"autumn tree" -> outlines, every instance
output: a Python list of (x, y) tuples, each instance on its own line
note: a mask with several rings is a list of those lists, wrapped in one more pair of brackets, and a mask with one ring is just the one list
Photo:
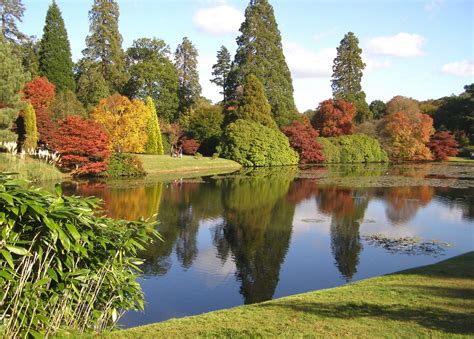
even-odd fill
[(324, 161), (324, 156), (322, 151), (322, 147), (316, 140), (319, 134), (311, 125), (309, 120), (306, 117), (303, 122), (295, 121), (289, 126), (283, 128), (282, 131), (288, 137), (291, 147), (297, 151), (300, 157), (300, 163), (316, 163)]
[(26, 84), (23, 90), (23, 94), (24, 98), (27, 102), (31, 103), (36, 113), (37, 128), (40, 142), (46, 144), (51, 144), (54, 138), (55, 131), (56, 129), (51, 117), (52, 114), (50, 110), (50, 106), (55, 97), (55, 86), (49, 82), (47, 78), (43, 77), (37, 77)]
[(178, 88), (179, 108), (179, 112), (181, 113), (188, 112), (192, 105), (194, 105), (199, 98), (202, 90), (199, 80), (199, 74), (197, 68), (198, 60), (197, 62), (198, 51), (187, 37), (184, 37), (181, 44), (178, 45), (175, 54), (175, 66), (178, 76), (179, 90)]
[(69, 116), (60, 123), (53, 145), (55, 150), (61, 155), (61, 166), (67, 170), (73, 171), (73, 175), (98, 175), (106, 171), (107, 168), (106, 161), (110, 155), (108, 135), (99, 124), (91, 120), (83, 119), (77, 116)]
[(127, 96), (145, 101), (148, 96), (152, 98), (156, 106), (156, 110), (160, 118), (166, 122), (172, 122), (177, 116), (179, 103), (178, 96), (178, 76), (175, 68), (170, 59), (170, 52), (169, 47), (163, 40), (155, 39), (141, 38), (133, 42), (132, 46), (126, 51), (127, 67), (130, 77), (125, 87), (124, 91)]
[(164, 154), (163, 146), (162, 137), (155, 105), (151, 97), (147, 97), (146, 101), (146, 105), (149, 115), (147, 122), (147, 133), (148, 139), (145, 145), (145, 152), (151, 154), (157, 154), (161, 155)]
[(372, 113), (373, 120), (374, 119), (379, 119), (383, 118), (386, 114), (386, 105), (383, 101), (379, 100), (375, 100), (370, 103), (369, 108)]
[(73, 63), (71, 57), (71, 51), (67, 33), (60, 9), (54, 0), (47, 11), (45, 24), (42, 38), (40, 42), (39, 57), (39, 68), (41, 75), (47, 77), (50, 82), (54, 84), (58, 93), (66, 90), (75, 91), (75, 83), (73, 71)]
[(1, 30), (1, 34), (3, 38), (10, 42), (16, 43), (22, 40), (26, 37), (17, 27), (18, 22), (22, 22), (23, 17), (25, 8), (21, 0), (0, 0), (0, 12)]
[(316, 113), (311, 122), (314, 128), (318, 131), (320, 136), (325, 137), (329, 137), (352, 134), (354, 130), (353, 119), (356, 112), (356, 108), (355, 105), (342, 99), (329, 99), (320, 103)]
[(226, 102), (226, 94), (228, 91), (227, 87), (228, 83), (228, 77), (231, 70), (231, 56), (228, 50), (225, 46), (221, 46), (220, 50), (217, 53), (217, 62), (212, 67), (213, 71), (212, 73), (213, 77), (210, 81), (216, 85), (222, 88), (221, 94), (223, 94), (223, 101)]
[(271, 113), (271, 107), (266, 97), (263, 85), (255, 75), (251, 74), (246, 79), (243, 88), (243, 94), (239, 97), (237, 110), (231, 115), (230, 120), (233, 121), (240, 119), (256, 122), (268, 127), (277, 129), (277, 127)]
[(452, 156), (456, 156), (459, 152), (458, 147), (459, 146), (454, 136), (448, 131), (439, 131), (433, 135), (427, 145), (430, 149), (433, 156), (435, 160), (442, 161), (448, 160), (448, 157)]
[(93, 71), (99, 71), (103, 78), (107, 84), (109, 93), (121, 92), (123, 86), (127, 80), (127, 76), (125, 72), (125, 62), (124, 53), (122, 47), (122, 37), (119, 31), (118, 23), (119, 19), (119, 6), (115, 0), (95, 0), (89, 13), (90, 25), (90, 33), (86, 39), (86, 47), (83, 51), (84, 58), (91, 62), (93, 66)]
[(429, 148), (425, 145), (429, 142), (430, 137), (433, 133), (433, 119), (427, 115), (414, 111), (408, 113), (405, 111), (399, 111), (385, 116), (380, 125), (380, 134), (382, 139), (382, 143), (384, 147), (388, 152), (391, 159), (396, 161), (411, 160), (432, 160), (432, 155)]
[(139, 100), (129, 100), (127, 97), (116, 94), (100, 101), (99, 103), (90, 114), (91, 118), (102, 126), (109, 136), (112, 149), (118, 152), (145, 153), (145, 146), (148, 140), (147, 131), (147, 123), (149, 119), (149, 111), (143, 102)]
[(36, 149), (38, 141), (38, 136), (36, 118), (36, 114), (34, 109), (31, 103), (27, 104), (23, 113), (23, 117), (25, 133), (25, 140), (23, 143), (22, 148), (26, 150), (32, 150)]
[(354, 104), (357, 112), (354, 120), (358, 122), (363, 122), (372, 118), (372, 113), (367, 105), (365, 92), (362, 91), (361, 82), (363, 71), (366, 66), (361, 57), (362, 49), (358, 46), (359, 42), (354, 33), (350, 32), (345, 35), (337, 49), (337, 54), (333, 65), (332, 84), (333, 96), (337, 99), (343, 99)]
[(245, 80), (248, 75), (253, 74), (259, 79), (265, 88), (265, 92), (271, 107), (271, 111), (275, 120), (279, 126), (287, 125), (297, 118), (297, 110), (294, 102), (293, 93), (294, 92), (291, 75), (283, 53), (281, 37), (275, 17), (273, 7), (269, 4), (268, 0), (251, 0), (245, 12), (245, 19), (240, 28), (241, 35), (237, 39), (237, 49), (235, 57), (236, 76), (237, 78), (234, 85), (241, 85)]
[(12, 125), (23, 106), (19, 92), (23, 87), (25, 79), (22, 69), (20, 61), (12, 52), (10, 45), (1, 35), (0, 38), (0, 142), (16, 141), (17, 137), (11, 130)]
[(409, 115), (416, 115), (420, 113), (419, 103), (414, 99), (402, 96), (396, 96), (386, 103), (386, 115), (396, 113), (402, 111)]

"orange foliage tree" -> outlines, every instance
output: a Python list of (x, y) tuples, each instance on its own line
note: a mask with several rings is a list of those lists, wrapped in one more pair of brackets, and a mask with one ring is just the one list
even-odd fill
[(83, 119), (77, 116), (71, 116), (60, 122), (53, 144), (54, 148), (61, 156), (61, 165), (64, 169), (74, 171), (74, 175), (97, 175), (107, 170), (106, 161), (110, 154), (108, 136), (102, 127), (97, 123), (88, 119)]
[(100, 101), (91, 113), (91, 118), (102, 126), (109, 136), (111, 145), (114, 150), (118, 152), (144, 153), (146, 144), (148, 139), (147, 134), (147, 123), (151, 113), (145, 104), (139, 100), (131, 100), (124, 96), (116, 94)]
[(303, 122), (293, 121), (291, 125), (283, 128), (282, 131), (289, 139), (291, 147), (297, 151), (300, 157), (300, 163), (315, 163), (324, 161), (324, 156), (322, 151), (322, 147), (316, 140), (319, 134), (311, 125), (308, 119), (305, 116)]
[(391, 159), (396, 161), (411, 160), (432, 160), (433, 158), (429, 148), (425, 145), (429, 142), (430, 137), (433, 133), (433, 119), (426, 114), (422, 114), (417, 111), (406, 112), (404, 111), (399, 111), (385, 116), (380, 126), (380, 133), (383, 139), (384, 148), (387, 150)]
[(51, 116), (51, 112), (49, 108), (55, 96), (55, 86), (51, 83), (50, 83), (46, 77), (37, 77), (26, 84), (23, 90), (23, 96), (26, 101), (32, 104), (36, 114), (37, 131), (38, 131), (40, 143), (51, 145), (55, 136), (56, 127), (52, 121)]
[(354, 130), (353, 118), (356, 112), (356, 108), (354, 104), (345, 101), (341, 99), (329, 99), (320, 103), (316, 113), (313, 117), (311, 122), (314, 128), (318, 131), (320, 136), (325, 137), (333, 137), (343, 135), (352, 134)]
[(427, 145), (430, 149), (435, 159), (443, 161), (448, 159), (449, 156), (456, 156), (459, 152), (458, 148), (459, 146), (454, 136), (450, 132), (446, 131), (439, 131), (431, 137), (431, 139)]

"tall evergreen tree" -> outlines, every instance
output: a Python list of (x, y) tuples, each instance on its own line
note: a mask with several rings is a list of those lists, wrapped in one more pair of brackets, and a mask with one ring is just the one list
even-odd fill
[(90, 34), (86, 39), (86, 49), (83, 51), (84, 57), (94, 64), (98, 63), (98, 70), (107, 83), (111, 93), (116, 92), (121, 92), (123, 86), (127, 80), (125, 69), (125, 63), (124, 52), (122, 48), (122, 37), (119, 31), (118, 23), (119, 21), (119, 6), (115, 0), (94, 0), (94, 3), (89, 13), (90, 25)]
[(293, 120), (297, 118), (297, 111), (294, 103), (292, 78), (283, 53), (281, 37), (275, 18), (273, 9), (267, 0), (251, 0), (245, 12), (245, 20), (242, 24), (240, 30), (241, 34), (237, 39), (238, 46), (235, 58), (235, 65), (237, 68), (237, 81), (236, 85), (242, 84), (247, 75), (252, 74), (256, 75), (263, 84), (265, 89), (265, 93), (272, 108), (272, 112), (276, 122), (280, 126), (288, 125)]
[(190, 40), (186, 37), (184, 37), (181, 44), (178, 45), (175, 54), (175, 66), (178, 76), (179, 88), (178, 92), (179, 102), (179, 109), (180, 113), (188, 112), (191, 107), (195, 104), (200, 97), (202, 89), (199, 80), (199, 74), (197, 68), (197, 62), (198, 52)]
[(124, 90), (124, 94), (132, 98), (138, 98), (145, 101), (149, 95), (155, 103), (156, 110), (163, 121), (172, 122), (177, 115), (179, 102), (178, 97), (178, 78), (176, 70), (174, 66), (169, 58), (170, 54), (169, 46), (162, 40), (154, 38), (152, 39), (142, 38), (134, 41), (132, 46), (126, 51), (127, 63), (127, 68), (130, 78)]
[(45, 25), (43, 31), (43, 36), (40, 42), (39, 59), (39, 66), (40, 74), (47, 77), (49, 81), (55, 85), (58, 93), (66, 90), (75, 91), (75, 84), (73, 72), (73, 63), (71, 57), (71, 51), (66, 29), (59, 7), (54, 0), (47, 11)]
[(82, 59), (78, 64), (76, 73), (77, 81), (77, 98), (81, 101), (88, 111), (91, 111), (94, 106), (102, 99), (108, 97), (111, 93), (107, 83), (99, 69), (98, 65), (86, 59)]
[(222, 88), (222, 92), (220, 92), (224, 97), (224, 103), (226, 100), (226, 95), (227, 89), (226, 87), (228, 83), (228, 77), (231, 70), (231, 56), (228, 50), (225, 46), (221, 46), (221, 47), (217, 54), (217, 62), (212, 66), (213, 70), (212, 75), (215, 77), (209, 81), (213, 83)]
[(372, 114), (366, 101), (366, 96), (364, 91), (362, 91), (361, 82), (363, 71), (366, 66), (361, 57), (362, 49), (358, 47), (359, 42), (356, 36), (352, 32), (348, 32), (341, 41), (340, 45), (337, 49), (337, 55), (334, 61), (332, 79), (332, 85), (333, 95), (335, 99), (343, 99), (356, 105), (357, 111), (355, 118), (356, 122), (362, 122), (371, 119)]
[(10, 44), (0, 35), (0, 142), (16, 141), (17, 139), (16, 135), (11, 130), (12, 124), (18, 115), (23, 106), (20, 96), (20, 91), (23, 87), (25, 80), (20, 60), (17, 57), (12, 51)]
[(161, 132), (157, 115), (154, 103), (152, 97), (147, 97), (146, 102), (147, 109), (150, 113), (149, 119), (147, 123), (147, 130), (148, 138), (147, 142), (145, 146), (145, 152), (151, 154), (156, 154), (160, 155), (164, 154), (162, 138)]
[(239, 101), (239, 106), (235, 113), (235, 120), (240, 119), (255, 121), (265, 126), (273, 128), (277, 128), (271, 114), (271, 107), (265, 95), (264, 87), (257, 77), (251, 74), (245, 80), (243, 93)]
[(24, 14), (25, 8), (21, 0), (0, 0), (0, 9), (1, 31), (1, 35), (7, 40), (11, 42), (18, 42), (24, 39), (27, 36), (18, 30), (17, 22), (21, 22)]
[(23, 149), (28, 150), (34, 149), (37, 147), (38, 139), (39, 139), (36, 122), (36, 114), (34, 109), (31, 103), (28, 103), (23, 113), (24, 125), (25, 132), (26, 138), (23, 144)]

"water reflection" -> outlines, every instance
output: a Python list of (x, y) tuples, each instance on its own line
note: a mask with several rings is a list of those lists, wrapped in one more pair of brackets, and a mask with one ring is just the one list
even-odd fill
[[(210, 305), (206, 310), (230, 306), (222, 301), (223, 297), (213, 299), (216, 289), (225, 288), (225, 295), (240, 294), (241, 302), (248, 304), (272, 299), (284, 290), (284, 294), (302, 292), (291, 287), (308, 279), (303, 291), (336, 285), (362, 277), (390, 272), (388, 263), (391, 259), (384, 257), (385, 263), (370, 263), (381, 268), (367, 268), (368, 262), (363, 262), (363, 254), (376, 251), (361, 240), (362, 229), (389, 232), (391, 228), (405, 234), (415, 231), (426, 237), (438, 234), (451, 238), (461, 237), (458, 242), (463, 243), (462, 235), (445, 229), (440, 220), (428, 220), (431, 216), (422, 211), (432, 207), (451, 218), (448, 224), (471, 228), (474, 212), (473, 189), (458, 189), (434, 187), (429, 185), (390, 187), (348, 188), (320, 181), (320, 176), (382, 176), (389, 171), (398, 175), (423, 176), (430, 172), (430, 168), (404, 169), (390, 169), (385, 165), (371, 165), (367, 167), (355, 166), (312, 167), (300, 172), (293, 168), (282, 168), (278, 170), (261, 169), (254, 171), (242, 171), (236, 174), (190, 180), (147, 184), (143, 182), (115, 183), (85, 183), (65, 184), (65, 192), (99, 196), (104, 200), (104, 211), (113, 217), (133, 220), (158, 214), (159, 230), (166, 241), (150, 246), (141, 256), (145, 259), (144, 274), (149, 279), (159, 278), (170, 283), (162, 287), (166, 293), (178, 293), (186, 297), (187, 290), (174, 291), (173, 283), (189, 278), (188, 289), (194, 284), (200, 288)], [(294, 264), (295, 252), (300, 260), (305, 256), (314, 256), (314, 262), (331, 260), (330, 265), (315, 274), (324, 277), (329, 285), (310, 284), (308, 266)], [(305, 238), (293, 235), (295, 220), (302, 220), (302, 214), (312, 218), (304, 232), (308, 237), (317, 236), (319, 242), (328, 246), (328, 256), (307, 242)], [(189, 309), (167, 316), (154, 316), (150, 319), (132, 315), (128, 324), (133, 325), (166, 319), (171, 316), (177, 316), (202, 312), (202, 307), (194, 308), (189, 300)], [(430, 226), (429, 231), (418, 226), (417, 217), (420, 213)], [(402, 259), (393, 259), (392, 268), (397, 268)], [(330, 266), (338, 270), (337, 276), (332, 276)], [(291, 278), (281, 271), (285, 269), (292, 273)], [(153, 308), (170, 307), (159, 303)], [(201, 278), (207, 282), (204, 286), (199, 285)], [(146, 294), (155, 292), (144, 287)], [(378, 257), (383, 257), (382, 252), (376, 252)], [(373, 226), (367, 226), (370, 218)], [(465, 245), (454, 250), (465, 249)], [(234, 300), (230, 305), (239, 304)], [(282, 275), (287, 278), (282, 283)], [(233, 284), (239, 284), (236, 290)]]

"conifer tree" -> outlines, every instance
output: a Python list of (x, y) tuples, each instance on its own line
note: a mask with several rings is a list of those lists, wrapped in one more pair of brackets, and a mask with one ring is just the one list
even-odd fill
[(36, 114), (34, 109), (31, 103), (28, 103), (23, 113), (24, 125), (25, 130), (26, 138), (23, 144), (23, 149), (28, 150), (37, 148), (38, 138), (38, 134), (36, 122)]
[(164, 154), (162, 138), (161, 132), (157, 115), (155, 105), (151, 97), (147, 97), (146, 104), (148, 110), (150, 114), (149, 119), (147, 123), (147, 128), (148, 140), (145, 146), (145, 152), (151, 154), (156, 154), (160, 155)]
[(272, 128), (277, 128), (271, 114), (271, 107), (265, 95), (264, 87), (257, 77), (251, 74), (252, 75), (248, 75), (244, 84), (243, 94), (240, 98), (238, 108), (235, 112), (235, 120), (240, 119), (253, 121)]
[(20, 61), (12, 51), (9, 43), (0, 35), (0, 142), (5, 142), (18, 140), (16, 136), (11, 130), (12, 124), (18, 115), (23, 106), (19, 93), (24, 84), (25, 78)]
[(24, 39), (27, 36), (18, 30), (17, 22), (22, 22), (23, 15), (25, 10), (25, 8), (21, 0), (0, 0), (0, 10), (1, 30), (1, 34), (7, 41), (12, 42), (18, 42)]
[(82, 59), (79, 63), (77, 69), (77, 96), (78, 98), (89, 112), (101, 100), (108, 97), (111, 93), (109, 89), (108, 85), (101, 72), (98, 65), (93, 63), (86, 59)]
[(98, 64), (98, 70), (106, 82), (110, 93), (121, 92), (123, 86), (127, 80), (125, 69), (125, 65), (124, 52), (122, 48), (122, 37), (119, 31), (118, 23), (119, 19), (119, 6), (115, 0), (94, 0), (94, 3), (89, 13), (90, 25), (90, 34), (86, 39), (86, 49), (83, 51), (84, 57), (94, 64)]
[(59, 7), (54, 0), (47, 11), (45, 25), (43, 31), (43, 36), (40, 42), (39, 59), (39, 69), (41, 75), (47, 77), (49, 81), (55, 85), (58, 93), (66, 90), (75, 91), (75, 82), (73, 72), (73, 63), (71, 57), (71, 51), (67, 33), (63, 19)]
[(354, 104), (357, 110), (355, 118), (356, 122), (363, 122), (372, 118), (372, 114), (366, 101), (366, 96), (364, 91), (362, 91), (361, 82), (363, 71), (366, 66), (361, 57), (362, 49), (358, 47), (359, 42), (354, 33), (348, 32), (341, 41), (340, 45), (337, 49), (337, 55), (334, 61), (332, 79), (332, 85), (333, 95), (335, 99), (343, 99)]
[(273, 9), (267, 0), (251, 0), (245, 12), (245, 20), (242, 24), (240, 30), (241, 34), (237, 39), (238, 46), (235, 58), (235, 65), (237, 69), (237, 78), (236, 85), (240, 85), (249, 74), (254, 74), (262, 83), (265, 89), (265, 93), (271, 106), (273, 115), (275, 120), (279, 126), (287, 125), (297, 118), (297, 111), (294, 103), (292, 78), (283, 53), (281, 37), (275, 18)]
[(181, 44), (178, 45), (175, 54), (175, 66), (178, 76), (179, 87), (178, 91), (179, 105), (179, 111), (181, 114), (189, 111), (190, 108), (196, 103), (200, 96), (202, 89), (199, 80), (199, 76), (197, 68), (197, 63), (198, 52), (190, 40), (186, 37), (184, 37)]
[(221, 46), (221, 47), (217, 54), (217, 62), (212, 66), (213, 70), (212, 75), (215, 77), (209, 81), (213, 83), (222, 88), (222, 92), (219, 92), (224, 96), (223, 100), (226, 101), (226, 96), (228, 80), (228, 77), (231, 70), (231, 56), (228, 50), (225, 46)]

